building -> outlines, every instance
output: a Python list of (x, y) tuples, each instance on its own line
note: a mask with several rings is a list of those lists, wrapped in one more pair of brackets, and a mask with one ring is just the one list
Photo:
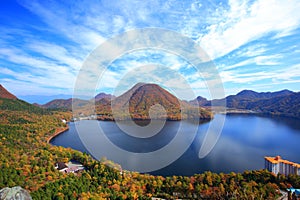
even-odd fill
[(76, 173), (84, 170), (85, 169), (83, 165), (80, 163), (76, 161), (72, 160), (73, 161), (68, 162), (68, 164), (62, 162), (58, 162), (56, 163), (55, 168), (61, 172), (66, 173)]
[(66, 170), (67, 168), (68, 170), (68, 167), (65, 163), (61, 162), (57, 162), (55, 166), (56, 169), (62, 172)]
[(280, 155), (275, 157), (265, 157), (265, 169), (270, 170), (268, 171), (275, 173), (273, 174), (277, 174), (279, 173), (284, 175), (295, 174), (300, 175), (300, 164), (299, 164), (289, 161), (281, 159)]

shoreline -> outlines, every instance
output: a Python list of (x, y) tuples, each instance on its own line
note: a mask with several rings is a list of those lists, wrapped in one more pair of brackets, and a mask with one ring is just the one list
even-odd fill
[(57, 136), (67, 131), (68, 129), (69, 131), (69, 127), (67, 124), (67, 127), (56, 128), (55, 133), (49, 137), (48, 138), (46, 142), (49, 144), (50, 144), (50, 141)]

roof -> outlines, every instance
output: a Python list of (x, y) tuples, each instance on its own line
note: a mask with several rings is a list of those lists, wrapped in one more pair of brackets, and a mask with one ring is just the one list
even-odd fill
[(277, 157), (265, 157), (265, 161), (266, 160), (274, 164), (282, 163), (294, 166), (295, 167), (300, 168), (300, 164), (292, 162), (287, 160), (281, 159), (281, 157), (279, 156), (275, 156)]
[(67, 168), (68, 168), (66, 164), (62, 162), (58, 162), (56, 163), (57, 165), (57, 169), (60, 170)]
[(67, 169), (66, 170), (67, 173), (74, 172), (79, 170), (79, 168), (75, 166), (71, 166), (73, 167), (70, 167)]

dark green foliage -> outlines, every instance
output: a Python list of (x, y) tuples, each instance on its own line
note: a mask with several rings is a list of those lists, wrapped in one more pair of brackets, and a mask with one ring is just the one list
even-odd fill
[(0, 98), (0, 110), (20, 111), (29, 112), (29, 113), (44, 114), (50, 114), (50, 111), (38, 107), (28, 103), (22, 100), (17, 99), (13, 100), (10, 99)]

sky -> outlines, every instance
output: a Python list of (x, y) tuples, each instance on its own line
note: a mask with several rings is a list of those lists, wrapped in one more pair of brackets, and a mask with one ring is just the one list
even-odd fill
[[(260, 92), (286, 90), (300, 91), (300, 0), (257, 0), (245, 1), (241, 0), (217, 1), (210, 0), (190, 1), (161, 0), (139, 1), (129, 0), (115, 1), (111, 0), (67, 1), (39, 1), (31, 0), (25, 1), (1, 0), (0, 5), (0, 83), (15, 95), (31, 102), (45, 103), (48, 97), (65, 97), (72, 96), (77, 81), (85, 62), (89, 59), (92, 52), (112, 38), (129, 31), (146, 28), (158, 28), (173, 31), (192, 40), (196, 44), (205, 52), (213, 63), (223, 84), (225, 95), (235, 94), (244, 89), (250, 89)], [(106, 66), (105, 73), (101, 74), (94, 74), (98, 81), (97, 87), (93, 88), (96, 93), (100, 92), (113, 93), (118, 95), (139, 81), (151, 82), (163, 84), (165, 88), (171, 87), (184, 89), (186, 85), (191, 87), (196, 96), (200, 95), (210, 99), (211, 95), (207, 86), (205, 73), (198, 73), (189, 61), (174, 52), (169, 52), (162, 49), (136, 49), (135, 51), (127, 52), (119, 56)], [(124, 86), (118, 93), (114, 93), (119, 84)], [(167, 42), (178, 42), (174, 37)], [(140, 74), (147, 74), (145, 78)], [(186, 95), (186, 99), (192, 98)]]

